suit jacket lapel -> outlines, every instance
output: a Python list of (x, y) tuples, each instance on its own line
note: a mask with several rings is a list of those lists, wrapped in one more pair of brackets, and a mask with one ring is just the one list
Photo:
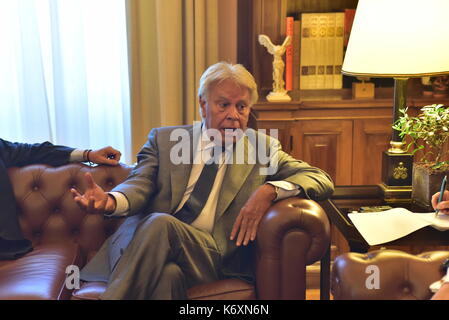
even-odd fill
[[(220, 194), (217, 205), (215, 220), (216, 220), (223, 214), (235, 197), (251, 172), (255, 164), (248, 159), (256, 159), (255, 155), (255, 150), (251, 143), (248, 142), (248, 138), (246, 135), (241, 139), (239, 140), (234, 148), (232, 163), (228, 164), (221, 188)], [(239, 159), (238, 154), (243, 151), (244, 159)], [(243, 145), (243, 150), (241, 149), (241, 142)], [(244, 160), (243, 164), (241, 160)], [(238, 163), (237, 160), (240, 160)]]
[[(201, 122), (195, 124), (187, 130), (189, 134), (189, 147), (190, 152), (189, 157), (189, 162), (187, 163), (176, 164), (170, 163), (170, 168), (171, 188), (172, 192), (171, 203), (171, 207), (170, 205), (171, 212), (174, 212), (179, 204), (186, 190), (192, 167), (194, 156), (198, 142), (200, 138), (201, 132)], [(170, 146), (173, 147), (177, 142)]]

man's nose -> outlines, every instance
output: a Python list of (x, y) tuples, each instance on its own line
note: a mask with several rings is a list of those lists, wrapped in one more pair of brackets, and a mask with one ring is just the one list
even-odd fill
[(233, 105), (235, 106), (231, 106), (228, 110), (227, 117), (227, 119), (232, 120), (238, 120), (239, 118), (239, 114), (237, 108), (237, 106)]

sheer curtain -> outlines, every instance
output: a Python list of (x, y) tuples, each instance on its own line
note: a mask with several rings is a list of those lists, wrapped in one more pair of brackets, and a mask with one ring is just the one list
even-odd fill
[(11, 141), (30, 142), (40, 142), (48, 140), (56, 144), (61, 144), (81, 148), (97, 148), (110, 145), (120, 150), (124, 154), (123, 162), (131, 162), (129, 70), (128, 66), (126, 8), (125, 0), (0, 0), (0, 137)]
[[(159, 0), (155, 1), (143, 0), (128, 0), (130, 12), (130, 33), (132, 69), (132, 109), (133, 153), (137, 153), (147, 138), (148, 133), (153, 127), (189, 124), (200, 119), (197, 89), (200, 77), (208, 66), (218, 61), (218, 19), (219, 13), (218, 2), (223, 0)], [(227, 27), (227, 21), (223, 21), (223, 27)]]

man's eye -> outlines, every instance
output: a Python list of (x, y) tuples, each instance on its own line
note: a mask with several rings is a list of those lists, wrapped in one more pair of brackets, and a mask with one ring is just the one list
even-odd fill
[(219, 103), (219, 106), (223, 108), (227, 107), (229, 104), (230, 103), (222, 102), (224, 103)]
[(245, 105), (238, 105), (237, 107), (239, 111), (244, 111), (245, 110), (247, 106)]

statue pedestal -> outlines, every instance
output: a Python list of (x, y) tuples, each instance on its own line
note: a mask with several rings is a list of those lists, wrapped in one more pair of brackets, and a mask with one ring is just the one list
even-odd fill
[(291, 100), (291, 98), (286, 92), (282, 93), (283, 92), (278, 93), (274, 92), (270, 92), (268, 96), (266, 97), (267, 101), (272, 102), (290, 102)]

